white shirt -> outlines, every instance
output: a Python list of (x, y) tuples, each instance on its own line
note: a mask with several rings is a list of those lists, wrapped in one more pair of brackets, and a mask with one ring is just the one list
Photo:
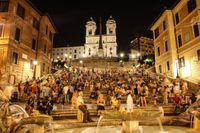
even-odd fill
[(131, 95), (129, 94), (127, 98), (127, 102), (126, 100), (127, 106), (127, 112), (132, 112), (133, 110), (133, 100)]
[(82, 96), (78, 96), (77, 101), (77, 108), (79, 105), (83, 105), (84, 103), (83, 97)]

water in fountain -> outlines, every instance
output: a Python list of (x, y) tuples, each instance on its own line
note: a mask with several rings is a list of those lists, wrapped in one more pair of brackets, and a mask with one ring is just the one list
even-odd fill
[(103, 118), (102, 114), (99, 118), (97, 125), (96, 132), (97, 133), (99, 133), (99, 129), (100, 123)]
[(161, 133), (169, 133), (165, 131), (164, 131), (160, 118), (157, 118), (157, 122), (158, 121)]
[(28, 113), (24, 110), (25, 109), (20, 106), (15, 104), (13, 105), (10, 106), (11, 110), (13, 106), (14, 107), (13, 110), (14, 109), (17, 108), (15, 109), (20, 108), (24, 115), (24, 117), (29, 117)]

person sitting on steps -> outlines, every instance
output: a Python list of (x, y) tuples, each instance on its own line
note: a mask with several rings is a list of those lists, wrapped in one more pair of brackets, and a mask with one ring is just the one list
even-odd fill
[(77, 101), (77, 106), (80, 111), (81, 109), (81, 113), (82, 111), (84, 115), (83, 117), (83, 121), (84, 123), (89, 122), (93, 122), (93, 121), (90, 116), (89, 112), (86, 105), (85, 104), (83, 98), (83, 92), (81, 91), (79, 91)]

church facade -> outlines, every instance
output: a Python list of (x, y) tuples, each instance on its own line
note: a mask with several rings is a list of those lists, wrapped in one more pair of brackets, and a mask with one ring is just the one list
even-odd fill
[[(98, 54), (100, 49), (100, 45), (101, 45), (103, 53), (102, 57), (104, 58), (108, 58), (117, 57), (117, 46), (116, 27), (116, 23), (112, 16), (110, 16), (105, 25), (106, 27), (106, 34), (96, 34), (97, 26), (96, 22), (91, 17), (89, 21), (87, 21), (85, 27), (86, 27), (86, 31), (85, 42), (84, 46), (68, 47), (53, 48), (53, 60), (64, 59), (68, 57), (69, 57), (72, 59), (89, 58), (94, 57), (98, 57)], [(100, 30), (102, 30), (101, 27), (101, 21), (100, 24)]]

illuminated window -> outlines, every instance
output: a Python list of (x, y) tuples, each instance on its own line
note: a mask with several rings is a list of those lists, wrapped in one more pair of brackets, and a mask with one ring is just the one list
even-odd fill
[(184, 57), (180, 57), (182, 58), (179, 58), (179, 68), (184, 67), (185, 67), (185, 62)]

